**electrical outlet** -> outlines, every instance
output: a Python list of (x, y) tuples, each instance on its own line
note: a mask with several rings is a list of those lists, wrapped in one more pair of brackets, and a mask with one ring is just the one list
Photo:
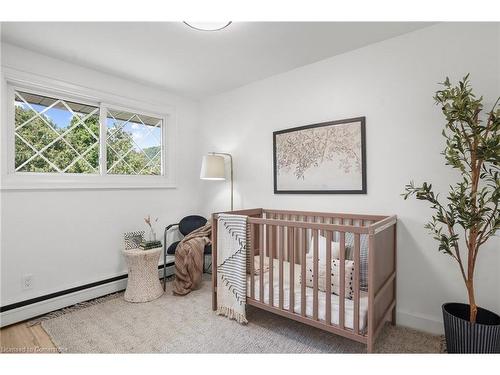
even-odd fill
[(23, 289), (25, 290), (32, 289), (33, 285), (33, 275), (31, 274), (28, 274), (24, 275), (22, 280), (23, 284)]

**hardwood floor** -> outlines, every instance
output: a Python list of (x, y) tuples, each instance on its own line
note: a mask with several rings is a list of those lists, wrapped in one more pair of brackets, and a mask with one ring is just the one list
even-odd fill
[(5, 353), (56, 353), (58, 352), (56, 347), (48, 335), (40, 324), (29, 327), (25, 322), (23, 322), (0, 329), (0, 352)]

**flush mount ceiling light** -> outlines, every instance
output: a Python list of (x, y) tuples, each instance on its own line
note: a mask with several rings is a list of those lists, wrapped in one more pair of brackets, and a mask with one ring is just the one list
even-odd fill
[(203, 31), (218, 31), (223, 29), (230, 25), (233, 21), (225, 22), (186, 22), (184, 21), (183, 23), (192, 28), (196, 30)]

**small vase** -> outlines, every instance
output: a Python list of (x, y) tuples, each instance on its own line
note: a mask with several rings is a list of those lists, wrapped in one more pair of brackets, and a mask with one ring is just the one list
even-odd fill
[(149, 234), (149, 241), (156, 241), (156, 234), (154, 230), (152, 229), (150, 229)]

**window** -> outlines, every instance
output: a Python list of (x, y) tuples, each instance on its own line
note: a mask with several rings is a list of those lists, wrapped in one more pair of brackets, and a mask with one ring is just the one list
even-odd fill
[(15, 108), (14, 121), (14, 174), (28, 173), (96, 175), (123, 176), (161, 176), (165, 174), (164, 149), (164, 117), (98, 104), (91, 105), (83, 101), (66, 100), (56, 96), (38, 94), (27, 90), (14, 90), (14, 104)]
[(81, 86), (3, 66), (1, 80), (2, 94), (0, 117), (0, 190), (51, 189), (140, 189), (175, 188), (176, 152), (176, 108), (163, 102), (160, 98), (148, 97), (147, 101)]
[(162, 159), (161, 155), (162, 123), (161, 119), (129, 112), (108, 109), (106, 118), (107, 136), (106, 142), (107, 154), (107, 173), (114, 174), (160, 175), (161, 171)]
[(99, 173), (99, 108), (91, 106), (24, 92), (16, 91), (15, 96), (15, 172), (47, 172), (70, 173)]

